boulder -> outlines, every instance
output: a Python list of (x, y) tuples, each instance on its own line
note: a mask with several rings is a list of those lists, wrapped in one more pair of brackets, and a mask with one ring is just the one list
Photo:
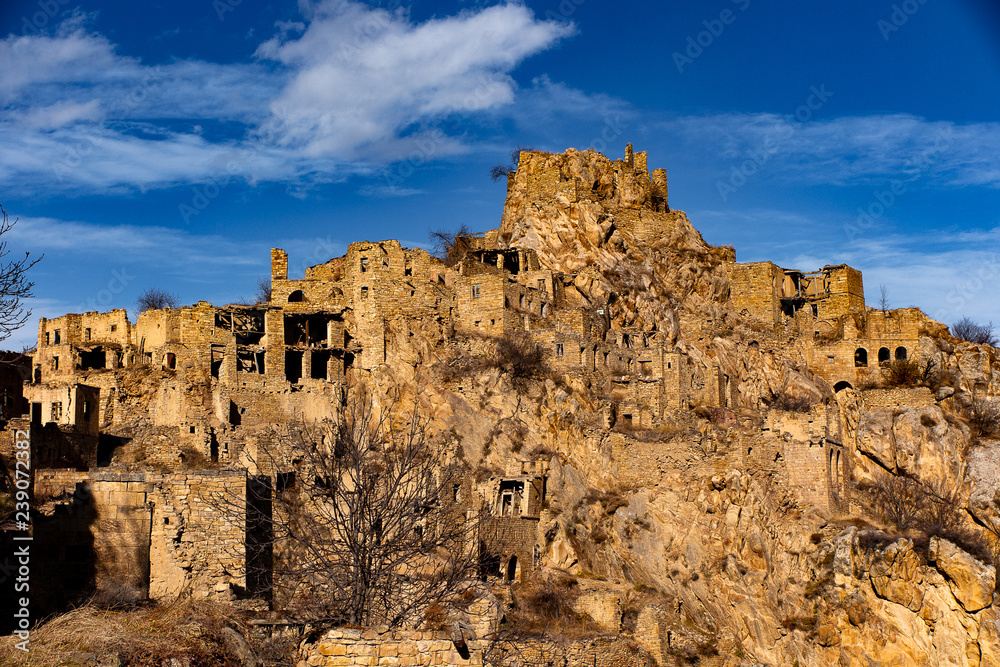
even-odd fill
[(996, 583), (996, 568), (980, 561), (948, 540), (934, 537), (930, 540), (929, 551), (930, 558), (947, 579), (954, 596), (966, 611), (975, 612), (985, 608), (992, 604)]
[(921, 561), (914, 552), (912, 541), (904, 538), (896, 541), (874, 556), (869, 571), (872, 586), (878, 596), (907, 608), (914, 612), (919, 611), (923, 603), (924, 592), (921, 586), (922, 580), (920, 573)]

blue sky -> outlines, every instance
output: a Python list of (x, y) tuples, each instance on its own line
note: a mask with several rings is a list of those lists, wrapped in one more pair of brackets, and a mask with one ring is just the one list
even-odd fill
[[(805, 271), (843, 261), (863, 270), (869, 304), (885, 283), (892, 306), (918, 305), (947, 324), (964, 315), (1000, 322), (1000, 87), (1000, 11), (984, 0), (932, 0), (897, 2), (780, 3), (751, 0), (610, 3), (596, 0), (414, 2), (194, 0), (120, 2), (109, 0), (5, 0), (0, 8), (0, 160), (0, 202), (19, 222), (8, 238), (13, 252), (46, 253), (34, 271), (36, 317), (126, 306), (148, 287), (168, 288), (188, 304), (204, 298), (220, 305), (252, 293), (255, 280), (269, 272), (269, 247), (288, 249), (292, 274), (343, 253), (350, 241), (398, 238), (408, 245), (426, 245), (428, 229), (491, 229), (499, 224), (505, 189), (487, 175), (518, 144), (552, 151), (593, 147), (619, 158), (630, 141), (669, 173), (671, 207), (684, 210), (711, 244), (735, 244), (739, 261), (770, 260)], [(34, 322), (3, 344), (16, 348), (35, 339)]]

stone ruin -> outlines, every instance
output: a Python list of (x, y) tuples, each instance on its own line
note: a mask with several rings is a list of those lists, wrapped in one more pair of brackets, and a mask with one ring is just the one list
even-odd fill
[[(191, 306), (142, 312), (133, 322), (122, 309), (41, 319), (30, 375), (22, 387), (26, 413), (6, 419), (2, 454), (10, 457), (14, 429), (29, 429), (34, 450), (36, 496), (55, 499), (55, 511), (41, 530), (59, 564), (92, 568), (95, 579), (127, 577), (154, 599), (185, 593), (224, 598), (256, 587), (245, 575), (253, 536), (247, 526), (226, 522), (206, 499), (214, 490), (245, 495), (250, 482), (239, 455), (264, 428), (293, 413), (315, 421), (334, 416), (334, 399), (343, 385), (361, 381), (386, 364), (418, 368), (458, 335), (475, 343), (510, 335), (540, 344), (553, 371), (588, 384), (608, 399), (604, 427), (655, 428), (693, 406), (728, 409), (739, 400), (731, 372), (696, 349), (712, 336), (696, 326), (673, 334), (664, 327), (630, 326), (612, 318), (612, 299), (581, 299), (574, 287), (591, 267), (564, 271), (527, 242), (513, 243), (508, 209), (502, 228), (470, 236), (466, 255), (451, 265), (421, 249), (406, 249), (396, 240), (352, 242), (345, 255), (305, 269), (304, 276), (289, 276), (286, 251), (271, 249), (271, 300), (255, 305), (215, 305), (203, 300)], [(865, 307), (861, 272), (843, 264), (809, 272), (784, 269), (770, 262), (736, 263), (735, 250), (716, 249), (728, 278), (730, 309), (760, 325), (762, 345), (794, 336), (809, 370), (838, 391), (863, 383), (874, 367), (916, 355), (919, 335), (934, 324), (915, 308), (876, 312)], [(598, 204), (614, 210), (614, 222), (603, 235), (620, 229), (638, 244), (658, 244), (687, 219), (668, 206), (666, 170), (647, 171), (646, 156), (629, 148), (623, 160), (600, 162), (607, 171), (589, 180), (545, 152), (522, 152), (518, 172), (509, 176), (508, 196), (563, 209), (574, 220)], [(828, 509), (849, 506), (851, 466), (843, 446), (841, 415), (834, 400), (801, 415), (788, 414), (765, 427), (781, 437), (782, 451), (746, 450), (743, 456), (781, 462), (781, 473), (809, 504)], [(511, 523), (516, 539), (492, 576), (520, 579), (538, 565), (547, 467), (511, 462), (511, 469), (463, 495), (481, 494), (497, 520)], [(120, 450), (142, 442), (141, 464), (124, 471), (115, 462)], [(637, 476), (655, 462), (656, 446), (631, 451)], [(285, 470), (266, 471), (267, 483), (275, 488)]]

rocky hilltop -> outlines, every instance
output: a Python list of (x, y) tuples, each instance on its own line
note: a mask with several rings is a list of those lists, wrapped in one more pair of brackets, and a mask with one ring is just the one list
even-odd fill
[[(13, 456), (11, 430), (32, 428), (37, 492), (50, 499), (38, 538), (65, 530), (74, 489), (88, 488), (94, 511), (81, 533), (94, 547), (94, 586), (126, 578), (145, 595), (162, 600), (185, 594), (226, 600), (254, 596), (254, 585), (232, 547), (254, 539), (246, 525), (224, 526), (206, 510), (208, 489), (246, 489), (246, 471), (277, 486), (296, 470), (294, 460), (259, 465), (268, 443), (288, 437), (291, 422), (336, 419), (341, 387), (365, 384), (379, 407), (419, 411), (444, 466), (463, 470), (462, 501), (487, 509), (512, 535), (485, 578), (480, 612), (449, 611), (473, 651), (468, 658), (416, 621), (394, 635), (336, 630), (300, 648), (307, 665), (343, 664), (338, 656), (372, 656), (373, 645), (401, 665), (419, 650), (447, 665), (486, 661), (498, 635), (524, 651), (504, 653), (508, 665), (548, 650), (553, 664), (852, 665), (1000, 665), (1000, 610), (996, 571), (1000, 525), (1000, 361), (993, 346), (962, 341), (915, 308), (882, 311), (865, 306), (862, 273), (844, 264), (800, 272), (765, 262), (740, 264), (732, 247), (709, 246), (683, 213), (669, 208), (666, 170), (647, 171), (646, 156), (628, 147), (623, 160), (574, 149), (558, 155), (525, 150), (510, 177), (500, 229), (457, 237), (444, 258), (389, 241), (352, 243), (346, 255), (289, 278), (285, 251), (273, 249), (271, 301), (254, 305), (196, 306), (142, 313), (133, 324), (123, 310), (42, 320), (32, 376), (24, 390), (32, 415), (8, 422), (5, 458)], [(566, 609), (540, 633), (531, 613), (540, 591)], [(121, 568), (122, 553), (140, 568)]]

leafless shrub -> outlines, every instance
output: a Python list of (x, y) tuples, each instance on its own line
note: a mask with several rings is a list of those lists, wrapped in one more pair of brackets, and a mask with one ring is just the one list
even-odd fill
[(920, 378), (919, 383), (935, 391), (943, 386), (952, 386), (955, 382), (954, 374), (950, 371), (941, 367), (941, 364), (933, 358), (927, 357), (920, 366)]
[(572, 577), (564, 576), (557, 579), (527, 581), (512, 591), (511, 603), (506, 615), (501, 635), (515, 643), (520, 638), (561, 636), (566, 638), (592, 636), (600, 633), (600, 629), (589, 616), (579, 614), (574, 607), (580, 593), (577, 581)]
[(510, 333), (506, 333), (496, 340), (493, 362), (500, 370), (507, 373), (516, 380), (523, 381), (532, 378), (544, 377), (547, 372), (544, 349), (539, 345), (524, 337), (520, 337)]
[(266, 277), (259, 277), (256, 282), (254, 298), (255, 305), (263, 305), (269, 303), (271, 300), (271, 295), (272, 287), (270, 278)]
[[(900, 475), (882, 474), (867, 491), (868, 507), (880, 520), (904, 533), (916, 533), (914, 540), (915, 547), (925, 555), (929, 538), (938, 537), (949, 540), (977, 558), (989, 560), (993, 556), (981, 535), (968, 528), (963, 516), (962, 503), (958, 492)], [(884, 540), (879, 533), (872, 531), (873, 539)], [(888, 536), (889, 541), (896, 539)]]
[(768, 400), (764, 402), (772, 409), (793, 412), (808, 412), (813, 405), (813, 401), (804, 396), (794, 396), (784, 391), (780, 391)]
[(217, 498), (216, 505), (227, 515), (243, 515), (249, 503), (269, 502), (273, 510), (255, 513), (253, 521), (260, 551), (273, 554), (273, 567), (248, 565), (247, 578), (284, 608), (322, 626), (338, 622), (368, 626), (384, 624), (394, 628), (419, 619), (430, 604), (455, 598), (474, 585), (480, 572), (480, 549), (498, 549), (499, 529), (489, 522), (485, 509), (476, 513), (453, 498), (459, 472), (443, 465), (441, 455), (427, 438), (426, 423), (414, 411), (404, 415), (391, 403), (376, 407), (368, 390), (362, 387), (341, 393), (336, 419), (318, 424), (297, 421), (290, 425), (288, 435), (259, 445), (250, 463), (260, 471), (285, 471), (272, 495), (269, 478), (248, 487), (247, 498)]
[(858, 532), (858, 545), (861, 550), (866, 552), (879, 551), (883, 550), (890, 544), (896, 541), (897, 537), (878, 530), (863, 530)]
[(488, 366), (487, 362), (481, 358), (473, 356), (463, 351), (459, 351), (437, 366), (440, 377), (443, 382), (451, 382), (458, 381), (479, 372)]
[(917, 525), (926, 509), (928, 498), (926, 491), (919, 481), (901, 475), (882, 474), (868, 490), (869, 509), (878, 519), (903, 531), (909, 530)]
[(782, 623), (782, 627), (790, 631), (800, 630), (808, 633), (816, 628), (819, 619), (815, 616), (810, 616), (792, 615), (783, 619)]
[(434, 244), (433, 256), (441, 260), (449, 267), (454, 266), (464, 259), (472, 247), (472, 231), (463, 223), (456, 232), (451, 232), (441, 229), (429, 232), (430, 239)]
[(533, 148), (523, 146), (519, 146), (511, 150), (509, 163), (506, 164), (500, 163), (492, 167), (490, 171), (491, 180), (495, 182), (507, 177), (510, 174), (515, 173), (519, 165), (520, 153), (523, 151), (533, 151)]
[(923, 370), (917, 362), (904, 359), (896, 359), (887, 366), (882, 369), (882, 372), (886, 385), (893, 387), (913, 386), (919, 383), (923, 379), (924, 375)]
[(138, 298), (136, 304), (136, 309), (138, 313), (142, 313), (151, 310), (179, 307), (180, 302), (178, 296), (159, 288), (147, 288)]
[(974, 437), (988, 438), (1000, 435), (1000, 403), (996, 399), (982, 398), (976, 397), (967, 410), (967, 419)]
[(618, 509), (629, 505), (629, 501), (625, 496), (629, 491), (629, 489), (623, 488), (617, 488), (607, 491), (590, 490), (581, 501), (582, 504), (589, 504), (600, 503), (605, 513), (609, 516), (614, 515)]
[(976, 344), (987, 344), (993, 346), (997, 346), (998, 341), (994, 331), (993, 323), (981, 324), (977, 323), (966, 316), (952, 325), (951, 330), (952, 334), (957, 338)]

